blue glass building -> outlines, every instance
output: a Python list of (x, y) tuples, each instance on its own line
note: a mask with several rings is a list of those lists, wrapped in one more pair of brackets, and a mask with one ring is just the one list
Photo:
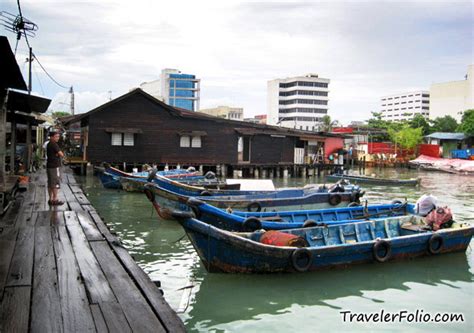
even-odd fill
[(161, 75), (161, 85), (164, 99), (167, 104), (192, 111), (196, 111), (199, 109), (200, 93), (200, 79), (197, 79), (195, 75), (189, 74), (184, 74), (177, 70), (173, 69), (163, 69)]

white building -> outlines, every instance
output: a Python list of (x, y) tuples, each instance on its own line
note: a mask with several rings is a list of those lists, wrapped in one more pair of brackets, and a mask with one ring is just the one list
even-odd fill
[(447, 82), (443, 83), (436, 83), (431, 85), (430, 90), (430, 118), (432, 119), (449, 115), (456, 119), (459, 123), (461, 121), (463, 112), (469, 109), (474, 109), (474, 94), (473, 77), (474, 65), (469, 65), (465, 80)]
[(331, 80), (323, 78), (319, 78), (317, 74), (306, 74), (308, 75), (281, 79), (277, 79), (268, 81), (267, 88), (267, 124), (307, 130), (318, 130), (319, 125), (323, 116), (327, 115), (328, 111), (328, 95), (329, 91), (328, 86)]
[(197, 79), (195, 75), (191, 74), (182, 74), (178, 69), (163, 69), (158, 80), (147, 82), (140, 84), (141, 89), (158, 99), (163, 101), (167, 104), (181, 108), (193, 111), (199, 110), (200, 96), (200, 79)]
[(430, 109), (430, 93), (427, 91), (415, 91), (411, 92), (382, 96), (380, 103), (380, 111), (383, 120), (394, 121), (411, 120), (415, 115), (420, 114), (427, 118), (429, 117)]
[(219, 117), (226, 119), (237, 120), (243, 120), (243, 108), (224, 106), (219, 106), (215, 108), (202, 109), (197, 112), (199, 112), (214, 116)]

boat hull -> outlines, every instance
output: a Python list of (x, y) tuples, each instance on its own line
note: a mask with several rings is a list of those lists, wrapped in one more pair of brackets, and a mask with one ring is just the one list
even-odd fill
[[(353, 244), (349, 243), (319, 247), (314, 247), (301, 249), (293, 247), (280, 247), (262, 244), (226, 231), (220, 230), (214, 227), (191, 218), (179, 219), (190, 240), (200, 257), (205, 268), (210, 272), (237, 273), (266, 273), (303, 272), (300, 268), (295, 267), (294, 261), (295, 251), (307, 251), (310, 255), (311, 259), (304, 271), (313, 271), (356, 264), (377, 262), (374, 258), (374, 245), (379, 240), (375, 237)], [(391, 248), (391, 255), (387, 261), (400, 260), (431, 254), (428, 250), (430, 238), (433, 236), (434, 232), (423, 232), (423, 233), (408, 235), (387, 239)], [(443, 245), (439, 253), (446, 253), (460, 251), (465, 251), (471, 239), (474, 229), (473, 227), (463, 228), (436, 232), (443, 240)], [(361, 235), (369, 222), (344, 225), (345, 229), (341, 229), (343, 233), (351, 228), (345, 228), (353, 225)]]
[(340, 175), (334, 174), (336, 175), (329, 175), (325, 177), (329, 181), (333, 181), (348, 180), (354, 183), (361, 183), (379, 185), (396, 185), (411, 186), (415, 186), (419, 185), (420, 181), (419, 179), (404, 179), (406, 180), (400, 179), (380, 179), (369, 177), (360, 176), (346, 175)]

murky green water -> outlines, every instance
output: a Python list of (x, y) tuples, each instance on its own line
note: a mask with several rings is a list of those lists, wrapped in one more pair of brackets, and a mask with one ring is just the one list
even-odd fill
[[(180, 226), (175, 222), (159, 220), (143, 194), (133, 194), (102, 188), (97, 178), (90, 177), (83, 179), (86, 191), (93, 205), (118, 234), (132, 254), (153, 280), (160, 280), (167, 300), (174, 309), (178, 310), (189, 331), (242, 332), (314, 332), (373, 331), (381, 329), (389, 331), (407, 331), (474, 332), (474, 311), (473, 285), (474, 269), (473, 241), (466, 252), (422, 258), (396, 263), (358, 265), (347, 269), (301, 274), (259, 275), (208, 274), (205, 270)], [(373, 173), (401, 178), (422, 177), (422, 183), (420, 188), (402, 187), (364, 186), (367, 191), (365, 198), (374, 203), (404, 198), (414, 201), (423, 194), (430, 193), (438, 197), (440, 204), (451, 206), (458, 221), (474, 221), (474, 178), (433, 172), (419, 173), (413, 170), (367, 169), (368, 174)], [(343, 322), (342, 311), (373, 313), (382, 311), (396, 313), (405, 310), (409, 313), (419, 310), (425, 313), (463, 313), (464, 323), (411, 323), (407, 321), (391, 323), (369, 323)], [(319, 181), (314, 179), (301, 179), (275, 180), (277, 186), (297, 186)]]

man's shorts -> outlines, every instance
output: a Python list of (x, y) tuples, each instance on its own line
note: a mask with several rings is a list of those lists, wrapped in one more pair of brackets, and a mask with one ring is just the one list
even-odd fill
[(60, 176), (60, 172), (59, 168), (47, 168), (48, 186), (49, 189), (56, 189), (60, 188), (60, 184), (61, 180)]

